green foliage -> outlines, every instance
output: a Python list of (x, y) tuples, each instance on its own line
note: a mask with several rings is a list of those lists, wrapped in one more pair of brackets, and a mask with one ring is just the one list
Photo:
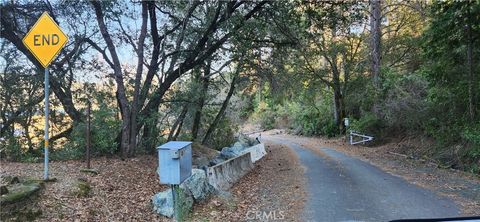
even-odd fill
[(470, 127), (466, 127), (464, 131), (462, 133), (462, 138), (466, 141), (470, 148), (468, 152), (468, 155), (474, 160), (480, 160), (480, 122), (477, 122), (476, 124)]
[(53, 160), (66, 160), (81, 159), (85, 157), (85, 148), (83, 147), (77, 147), (71, 146), (71, 143), (68, 143), (68, 144), (60, 149), (54, 150), (51, 151), (50, 155), (50, 159)]
[(242, 95), (242, 102), (243, 102), (246, 104), (242, 106), (241, 105), (239, 115), (240, 119), (245, 120), (254, 113), (256, 105), (252, 102), (251, 103), (252, 99), (246, 96)]
[[(383, 74), (379, 90), (375, 88), (369, 78), (366, 78), (361, 76), (352, 80), (346, 101), (347, 112), (351, 118), (359, 120), (363, 119), (375, 122), (382, 122), (375, 124), (384, 127), (375, 131), (379, 131), (386, 128), (399, 130), (418, 131), (422, 131), (428, 114), (427, 105), (427, 95), (428, 83), (424, 77), (418, 72), (403, 74), (391, 69), (383, 69)], [(359, 131), (367, 128), (361, 127)]]
[(238, 132), (238, 126), (236, 126), (231, 122), (229, 118), (222, 118), (219, 122), (216, 128), (207, 144), (208, 146), (213, 148), (220, 149), (234, 143), (235, 141), (235, 133)]
[(288, 128), (292, 129), (298, 133), (305, 135), (323, 135), (331, 137), (335, 136), (339, 131), (333, 119), (331, 92), (326, 91), (322, 91), (321, 97), (315, 96), (315, 91), (308, 91), (308, 90), (299, 97), (299, 101), (286, 101), (283, 103), (270, 106), (268, 97), (263, 101), (259, 103), (257, 109), (255, 110), (254, 117), (264, 129), (281, 128)]
[(38, 152), (28, 152), (28, 150), (24, 149), (20, 143), (19, 144), (19, 140), (13, 137), (9, 137), (4, 141), (0, 141), (0, 145), (1, 149), (0, 154), (2, 159), (5, 159), (10, 161), (19, 162), (31, 162), (29, 163), (38, 162), (39, 158), (35, 155)]
[[(92, 156), (111, 155), (115, 153), (117, 149), (116, 137), (120, 129), (120, 121), (115, 118), (116, 112), (101, 105), (98, 110), (92, 110), (91, 131), (91, 149)], [(75, 125), (72, 133), (68, 141), (63, 148), (56, 150), (52, 152), (52, 159), (62, 160), (83, 158), (85, 154), (86, 140), (86, 123), (82, 122)]]
[[(472, 45), (474, 58), (480, 53), (480, 41), (471, 41), (469, 34), (469, 28), (471, 33), (479, 33), (480, 29), (478, 25), (480, 21), (480, 3), (476, 1), (462, 2), (452, 1), (444, 2), (438, 1), (433, 3), (431, 8), (432, 18), (431, 23), (423, 35), (423, 46), (425, 63), (423, 67), (423, 74), (429, 82), (428, 95), (428, 117), (425, 128), (427, 133), (436, 139), (438, 146), (439, 153), (449, 153), (444, 159), (460, 167), (470, 168), (478, 172), (480, 156), (480, 139), (478, 119), (478, 114), (473, 120), (469, 112), (470, 107), (469, 100), (473, 96), (469, 90), (470, 84), (473, 84), (473, 91), (478, 93), (479, 81), (473, 81), (469, 75), (469, 67), (467, 54), (468, 44)], [(479, 62), (472, 64), (473, 73), (478, 73), (480, 69)], [(474, 110), (478, 113), (480, 105), (477, 98)]]
[(336, 135), (338, 133), (338, 129), (335, 124), (333, 120), (333, 114), (331, 110), (331, 105), (330, 103), (331, 99), (321, 99), (318, 103), (313, 105), (313, 107), (306, 104), (293, 103), (290, 105), (286, 104), (289, 108), (289, 111), (287, 115), (291, 115), (293, 118), (293, 125), (295, 129), (301, 129), (301, 133), (305, 135), (323, 135), (331, 137)]
[(422, 129), (427, 113), (427, 105), (426, 101), (427, 91), (427, 80), (417, 73), (400, 74), (395, 72), (385, 72), (385, 79), (383, 85), (383, 100), (379, 105), (381, 115), (388, 127), (413, 131), (418, 131)]
[(370, 135), (372, 135), (376, 137), (380, 135), (383, 128), (384, 128), (384, 124), (383, 121), (374, 114), (369, 112), (370, 113), (365, 113), (362, 117), (357, 120), (354, 119), (352, 120), (349, 128), (354, 131), (364, 133)]
[(3, 160), (4, 158), (10, 161), (20, 161), (22, 158), (22, 154), (23, 154), (21, 145), (19, 144), (17, 140), (12, 137), (11, 137), (4, 141), (0, 141), (0, 142), (2, 146), (1, 150), (2, 158)]
[(93, 153), (98, 155), (105, 154), (113, 154), (116, 150), (118, 143), (114, 140), (116, 140), (117, 134), (120, 130), (120, 120), (115, 118), (116, 113), (115, 110), (108, 109), (107, 107), (100, 107), (100, 109), (93, 112), (92, 125), (91, 123), (92, 133), (92, 141)]
[(258, 106), (256, 111), (260, 125), (263, 129), (271, 129), (275, 128), (275, 124), (276, 114), (274, 108), (270, 106), (266, 103), (264, 102), (260, 102)]

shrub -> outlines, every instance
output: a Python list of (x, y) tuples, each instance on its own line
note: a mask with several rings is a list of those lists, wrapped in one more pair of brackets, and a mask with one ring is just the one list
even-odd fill
[(219, 122), (216, 128), (210, 137), (210, 138), (206, 145), (213, 148), (220, 149), (229, 145), (235, 142), (235, 134), (238, 130), (238, 127), (233, 124), (228, 117), (224, 117)]
[(374, 114), (370, 112), (366, 113), (361, 117), (358, 120), (352, 119), (349, 128), (354, 131), (371, 135), (376, 137), (381, 135), (381, 130), (383, 129), (384, 125), (381, 119), (380, 119)]
[(85, 155), (84, 147), (78, 147), (68, 146), (64, 146), (63, 148), (51, 151), (50, 158), (52, 160), (65, 160), (80, 159), (84, 157)]
[(426, 102), (427, 94), (427, 81), (421, 75), (413, 74), (399, 75), (395, 73), (389, 75), (385, 81), (386, 88), (384, 93), (385, 95), (383, 100), (379, 105), (379, 109), (381, 117), (385, 122), (386, 127), (397, 128), (414, 131), (422, 130), (427, 116), (427, 109), (428, 107)]
[(14, 137), (10, 137), (0, 141), (0, 142), (2, 146), (1, 151), (0, 151), (2, 155), (2, 159), (4, 158), (10, 161), (21, 161), (23, 153), (21, 145), (18, 142)]
[(259, 102), (259, 104), (254, 114), (254, 119), (257, 119), (261, 127), (266, 130), (275, 128), (276, 127), (275, 123), (276, 115), (275, 110), (265, 102), (261, 101), (263, 102)]
[(302, 99), (303, 103), (295, 101), (287, 101), (282, 104), (275, 105), (273, 107), (264, 102), (260, 103), (256, 111), (256, 114), (260, 124), (264, 129), (281, 128), (287, 127), (291, 129), (299, 130), (297, 132), (307, 136), (316, 135), (324, 135), (330, 137), (335, 136), (338, 132), (338, 128), (333, 119), (333, 113), (331, 108), (332, 104), (331, 95), (326, 91), (323, 97), (317, 98), (313, 96), (306, 99)]
[[(462, 134), (462, 138), (467, 142), (467, 147), (468, 145), (469, 149), (467, 153), (467, 158), (471, 159), (474, 163), (477, 162), (477, 165), (480, 158), (480, 121), (472, 126), (468, 127), (466, 127)], [(477, 168), (480, 167), (480, 166), (477, 166)]]
[[(117, 135), (120, 130), (121, 121), (115, 118), (115, 111), (100, 105), (100, 109), (92, 111), (91, 130), (91, 150), (92, 156), (110, 155), (115, 153), (118, 145), (116, 139)], [(70, 136), (69, 140), (62, 149), (54, 150), (52, 153), (52, 158), (57, 158), (58, 160), (75, 159), (82, 158), (84, 154), (86, 143), (86, 123), (79, 123), (74, 126), (73, 131)]]
[(8, 137), (5, 139), (0, 140), (0, 158), (3, 159), (16, 162), (38, 162), (39, 160), (37, 151), (32, 152), (28, 152), (26, 149), (22, 148), (22, 146), (18, 139), (19, 138), (12, 137)]

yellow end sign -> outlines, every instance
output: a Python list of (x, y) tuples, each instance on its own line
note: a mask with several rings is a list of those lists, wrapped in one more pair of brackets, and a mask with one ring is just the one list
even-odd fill
[(49, 16), (47, 12), (44, 12), (23, 39), (23, 43), (36, 58), (41, 64), (44, 68), (48, 67), (55, 57), (61, 50), (67, 42), (68, 38), (63, 32), (54, 20)]

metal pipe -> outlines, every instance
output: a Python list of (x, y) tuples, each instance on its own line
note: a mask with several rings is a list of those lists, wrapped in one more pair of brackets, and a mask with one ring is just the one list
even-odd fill
[(45, 140), (44, 149), (44, 180), (48, 180), (48, 171), (49, 171), (48, 167), (49, 159), (48, 154), (49, 154), (48, 150), (49, 144), (49, 73), (48, 68), (45, 68), (45, 77), (44, 81), (45, 87), (45, 119), (44, 142)]
[(175, 184), (171, 185), (172, 192), (173, 198), (173, 216), (175, 221), (178, 222), (180, 220), (179, 217), (177, 206), (178, 205), (177, 201), (178, 203), (177, 190), (177, 185), (173, 185)]
[(86, 144), (86, 155), (87, 169), (89, 169), (91, 168), (90, 164), (90, 160), (91, 138), (91, 104), (89, 99), (88, 97), (87, 108), (87, 120), (86, 135), (87, 139)]

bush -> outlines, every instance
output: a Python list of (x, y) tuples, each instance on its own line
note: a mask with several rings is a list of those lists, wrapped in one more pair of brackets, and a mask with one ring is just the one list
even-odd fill
[(328, 91), (323, 91), (320, 97), (313, 97), (305, 95), (305, 101), (309, 101), (307, 103), (303, 103), (293, 102), (293, 105), (289, 106), (292, 108), (290, 113), (293, 117), (293, 124), (296, 128), (299, 127), (302, 129), (302, 134), (307, 135), (322, 135), (332, 137), (338, 134), (339, 130), (334, 121), (333, 115), (333, 111), (331, 107), (333, 106), (331, 97), (333, 97), (332, 93)]
[(374, 114), (370, 112), (366, 113), (360, 118), (358, 120), (352, 119), (349, 128), (354, 131), (370, 135), (377, 137), (381, 135), (381, 132), (384, 127), (383, 121)]
[[(120, 130), (121, 122), (115, 118), (115, 111), (101, 106), (99, 110), (92, 111), (91, 130), (91, 150), (92, 156), (110, 155), (115, 153), (117, 150), (117, 143), (116, 138)], [(62, 149), (54, 150), (52, 153), (52, 158), (57, 158), (57, 160), (78, 159), (84, 156), (86, 144), (86, 123), (79, 123), (74, 126), (73, 131), (70, 136), (69, 140)]]
[(211, 147), (219, 150), (224, 147), (228, 146), (233, 143), (235, 142), (235, 134), (238, 130), (238, 127), (233, 124), (228, 117), (224, 117), (219, 122), (216, 128), (210, 137), (210, 138), (206, 145), (209, 147)]
[(10, 137), (6, 139), (1, 141), (0, 140), (1, 145), (1, 149), (2, 159), (4, 158), (10, 161), (21, 161), (23, 156), (22, 157), (23, 153), (21, 145), (18, 142), (14, 137)]
[(66, 160), (81, 159), (85, 157), (85, 148), (83, 147), (76, 147), (70, 146), (66, 146), (61, 149), (53, 150), (50, 155), (50, 159), (53, 160)]
[(379, 105), (379, 109), (381, 117), (385, 122), (386, 127), (415, 131), (419, 131), (423, 129), (427, 115), (428, 115), (427, 110), (428, 107), (426, 102), (428, 85), (426, 79), (416, 73), (403, 75), (400, 75), (396, 73), (392, 73), (385, 78), (384, 88), (384, 99)]
[(480, 173), (480, 122), (477, 122), (477, 123), (470, 127), (466, 127), (462, 134), (462, 138), (466, 141), (468, 149), (466, 158), (470, 160), (471, 164), (470, 168), (472, 172), (476, 173)]
[(275, 110), (265, 102), (261, 101), (263, 102), (260, 102), (254, 114), (254, 119), (257, 119), (261, 127), (266, 130), (275, 128), (276, 127), (275, 123), (276, 115)]
[(0, 154), (0, 158), (3, 159), (16, 162), (38, 162), (39, 158), (34, 154), (38, 152), (29, 153), (26, 149), (23, 149), (17, 138), (13, 137), (9, 137), (0, 141), (0, 148), (1, 146)]
[(333, 117), (331, 93), (327, 91), (324, 91), (321, 97), (316, 97), (311, 94), (301, 96), (305, 98), (299, 100), (303, 102), (291, 101), (287, 101), (282, 104), (271, 105), (267, 102), (260, 102), (253, 117), (258, 121), (263, 129), (282, 128), (286, 127), (298, 131), (295, 133), (300, 133), (307, 136), (316, 135), (324, 135), (330, 137), (332, 137), (338, 134), (338, 128), (335, 123)]

